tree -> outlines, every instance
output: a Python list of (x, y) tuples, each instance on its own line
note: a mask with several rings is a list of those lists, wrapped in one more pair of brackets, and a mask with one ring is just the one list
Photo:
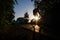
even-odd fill
[(14, 13), (15, 13), (13, 8), (14, 8), (15, 1), (18, 2), (15, 0), (0, 0), (0, 29), (6, 30), (6, 27), (7, 29), (10, 25), (11, 26), (13, 18), (14, 18)]
[(19, 24), (24, 24), (25, 23), (25, 19), (23, 17), (19, 17), (19, 19), (18, 17), (16, 23)]
[(25, 22), (26, 23), (28, 23), (29, 19), (27, 18), (29, 18), (29, 14), (27, 12), (24, 14)]
[(27, 12), (24, 14), (24, 18), (29, 18), (29, 14)]
[[(36, 4), (38, 9), (40, 9), (43, 12), (41, 14), (44, 14), (44, 15), (42, 15), (42, 24), (44, 27), (47, 27), (46, 30), (44, 30), (48, 32), (48, 35), (50, 35), (51, 37), (54, 37), (56, 38), (59, 39), (59, 37), (58, 36), (59, 34), (56, 33), (60, 33), (56, 31), (60, 31), (58, 30), (59, 27), (56, 26), (58, 25), (58, 21), (60, 23), (60, 21), (56, 19), (59, 19), (60, 16), (59, 15), (60, 11), (59, 10), (60, 10), (60, 7), (59, 4), (60, 4), (60, 0), (41, 0), (40, 4), (38, 1), (35, 2), (35, 1), (33, 0), (35, 5)], [(60, 26), (60, 25), (59, 26)], [(48, 30), (48, 31), (47, 30)], [(57, 34), (57, 35), (56, 34)], [(55, 36), (56, 36), (56, 37)]]

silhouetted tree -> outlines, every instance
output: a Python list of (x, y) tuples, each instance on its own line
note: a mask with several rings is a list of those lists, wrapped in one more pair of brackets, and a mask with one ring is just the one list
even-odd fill
[(24, 14), (25, 22), (26, 23), (28, 23), (29, 19), (27, 18), (29, 18), (29, 14), (27, 12)]
[(11, 26), (12, 21), (14, 17), (14, 12), (15, 14), (14, 9), (14, 7), (15, 1), (17, 2), (17, 0), (6, 0), (0, 0), (0, 29), (2, 29), (2, 31), (5, 30), (10, 26)]
[(29, 14), (27, 12), (24, 14), (24, 18), (29, 18)]
[[(57, 39), (59, 38), (58, 34), (59, 35), (58, 33), (60, 32), (56, 32), (60, 30), (58, 30), (59, 28), (60, 25), (59, 24), (60, 22), (59, 20), (58, 20), (60, 16), (59, 17), (60, 10), (59, 12), (60, 8), (60, 5), (59, 7), (60, 3), (60, 0), (41, 0), (40, 2), (35, 0), (33, 0), (36, 7), (37, 4), (37, 8), (41, 10), (41, 14), (45, 14), (43, 15), (42, 16), (42, 24), (44, 28), (46, 27), (48, 27), (44, 30), (47, 31), (48, 35), (54, 38), (58, 38)], [(36, 2), (35, 3), (35, 1), (36, 1)], [(59, 25), (59, 26), (58, 26), (58, 25)]]
[(19, 19), (18, 17), (16, 23), (19, 24), (24, 24), (25, 23), (25, 19), (23, 17), (19, 17)]

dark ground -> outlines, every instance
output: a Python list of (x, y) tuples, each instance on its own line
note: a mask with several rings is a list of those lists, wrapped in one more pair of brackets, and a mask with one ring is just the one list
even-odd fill
[[(8, 29), (8, 33), (0, 33), (0, 40), (58, 40), (58, 39), (51, 37), (47, 35), (48, 36), (38, 33), (34, 32), (33, 31), (20, 26), (21, 25), (17, 25), (19, 26), (13, 27), (9, 30)], [(34, 35), (32, 34), (34, 33)]]

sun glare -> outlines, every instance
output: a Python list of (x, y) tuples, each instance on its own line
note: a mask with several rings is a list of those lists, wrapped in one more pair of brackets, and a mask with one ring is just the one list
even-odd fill
[(37, 21), (37, 20), (41, 18), (38, 16), (40, 16), (38, 12), (37, 11), (37, 15), (32, 17), (34, 18), (33, 19)]

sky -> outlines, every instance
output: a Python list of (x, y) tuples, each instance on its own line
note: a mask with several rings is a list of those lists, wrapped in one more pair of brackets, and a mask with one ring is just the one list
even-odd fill
[(17, 0), (18, 2), (19, 3), (13, 6), (15, 6), (14, 10), (15, 12), (15, 19), (17, 19), (19, 17), (24, 17), (24, 15), (27, 11), (29, 15), (29, 18), (32, 18), (33, 16), (33, 12), (34, 6), (33, 2), (30, 1), (32, 0)]

